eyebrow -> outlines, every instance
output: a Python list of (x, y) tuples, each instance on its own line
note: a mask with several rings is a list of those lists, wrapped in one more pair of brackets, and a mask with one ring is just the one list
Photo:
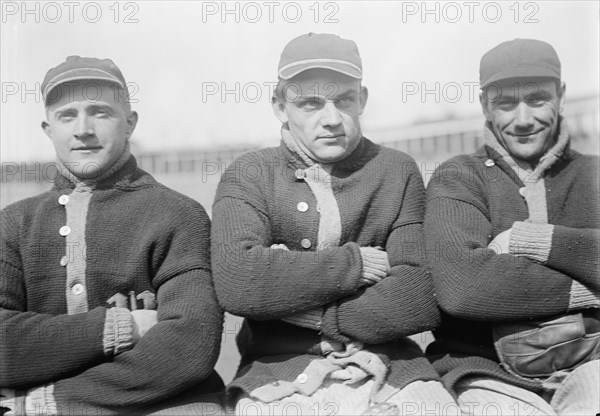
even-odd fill
[(548, 99), (552, 98), (552, 95), (546, 91), (536, 91), (529, 94), (524, 97), (526, 100), (539, 99)]
[(113, 113), (114, 112), (113, 108), (109, 105), (105, 104), (92, 104), (94, 105), (90, 105), (86, 110), (86, 111), (91, 112), (91, 111), (104, 110), (108, 112)]
[(73, 108), (67, 108), (58, 110), (54, 113), (54, 117), (57, 118), (61, 116), (71, 114), (75, 114), (77, 113), (77, 109)]
[[(548, 100), (552, 98), (552, 94), (546, 91), (542, 90), (537, 90), (539, 91), (534, 91), (523, 95), (523, 100), (544, 99)], [(513, 93), (508, 93), (493, 97), (493, 101), (502, 102), (516, 102), (521, 99)]]
[[(302, 94), (295, 99), (300, 100), (309, 100), (313, 99), (328, 100), (332, 99), (332, 94), (325, 95), (321, 94), (317, 95), (318, 94), (308, 94), (306, 95)], [(347, 89), (341, 92), (335, 92), (333, 95), (333, 100), (336, 100), (350, 96), (356, 96), (360, 93), (352, 88)]]
[(337, 94), (337, 98), (338, 97), (344, 98), (350, 96), (355, 96), (359, 95), (359, 92), (354, 89), (348, 89), (346, 90), (341, 92)]

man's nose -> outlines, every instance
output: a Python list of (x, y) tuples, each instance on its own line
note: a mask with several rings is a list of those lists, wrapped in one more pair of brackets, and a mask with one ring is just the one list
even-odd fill
[(523, 102), (519, 102), (515, 110), (516, 114), (515, 113), (515, 118), (517, 126), (522, 129), (527, 129), (533, 125), (533, 117), (531, 109), (527, 103)]
[(77, 117), (77, 118), (73, 135), (78, 139), (83, 139), (88, 136), (94, 135), (93, 123), (88, 115), (84, 114)]
[(334, 102), (326, 102), (322, 110), (322, 124), (325, 126), (336, 126), (342, 123), (342, 119), (340, 113)]

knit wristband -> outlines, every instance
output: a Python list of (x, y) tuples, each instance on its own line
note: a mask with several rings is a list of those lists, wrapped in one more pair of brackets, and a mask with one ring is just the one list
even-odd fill
[(509, 249), (509, 254), (516, 256), (522, 256), (542, 263), (547, 261), (549, 256), (552, 244), (552, 237), (554, 226), (550, 224), (544, 224), (518, 221), (513, 224), (510, 236)]
[(386, 251), (376, 249), (372, 247), (360, 247), (360, 253), (362, 258), (363, 268), (363, 278), (378, 280), (385, 278), (390, 271), (390, 267)]
[(594, 293), (584, 285), (574, 280), (571, 286), (569, 304), (569, 310), (575, 310), (589, 308), (600, 308), (600, 297), (598, 293)]
[(116, 355), (133, 347), (134, 343), (134, 336), (136, 332), (135, 322), (130, 312), (127, 308), (120, 308), (115, 307), (107, 309), (104, 329), (103, 344), (105, 355)]

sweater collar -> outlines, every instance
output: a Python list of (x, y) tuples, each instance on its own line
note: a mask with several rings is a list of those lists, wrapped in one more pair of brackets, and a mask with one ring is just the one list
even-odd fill
[(306, 153), (300, 146), (297, 141), (292, 135), (289, 129), (288, 130), (284, 125), (281, 130), (281, 135), (283, 143), (292, 154), (294, 155), (308, 167), (314, 166), (318, 164), (323, 167), (330, 167), (331, 164), (325, 164), (317, 162), (310, 158)]
[(137, 164), (130, 151), (129, 142), (121, 155), (112, 166), (107, 169), (100, 172), (96, 177), (90, 178), (80, 178), (72, 173), (60, 160), (56, 159), (55, 163), (59, 174), (55, 180), (56, 185), (61, 188), (65, 187), (72, 188), (83, 188), (94, 189), (110, 187), (129, 176), (137, 170)]
[(311, 159), (300, 147), (285, 125), (281, 128), (282, 144), (282, 148), (289, 163), (295, 168), (303, 168), (314, 166), (318, 164), (329, 172), (335, 171), (337, 172), (350, 171), (350, 172), (358, 170), (363, 167), (366, 163), (377, 155), (379, 151), (379, 147), (363, 136), (358, 142), (349, 156), (344, 159), (334, 163), (328, 164), (320, 164)]
[(484, 126), (484, 140), (486, 145), (500, 156), (517, 174), (522, 181), (525, 179), (536, 181), (543, 177), (546, 172), (569, 150), (570, 136), (567, 121), (560, 115), (559, 122), (558, 136), (556, 142), (541, 158), (535, 167), (526, 161), (512, 157), (500, 143), (493, 132), (488, 122)]

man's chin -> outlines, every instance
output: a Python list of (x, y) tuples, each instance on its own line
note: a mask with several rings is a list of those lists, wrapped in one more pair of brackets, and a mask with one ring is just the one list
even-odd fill
[(537, 162), (543, 154), (543, 151), (540, 151), (539, 148), (529, 148), (532, 146), (524, 145), (520, 145), (522, 146), (517, 146), (509, 151), (510, 155), (515, 158), (532, 163), (533, 162)]
[(99, 163), (93, 159), (81, 158), (80, 159), (67, 161), (68, 162), (62, 161), (63, 164), (72, 174), (81, 179), (92, 179), (98, 176), (103, 172), (105, 168)]
[(321, 163), (334, 163), (344, 159), (348, 156), (347, 149), (339, 146), (329, 146), (314, 154), (316, 160)]

